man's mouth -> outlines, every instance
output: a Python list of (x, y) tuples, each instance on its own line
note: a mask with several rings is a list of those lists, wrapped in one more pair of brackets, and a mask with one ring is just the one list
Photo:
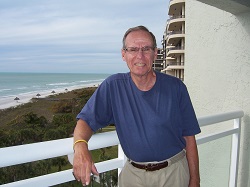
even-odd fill
[(135, 67), (136, 66), (142, 67), (145, 66), (145, 63), (135, 63)]

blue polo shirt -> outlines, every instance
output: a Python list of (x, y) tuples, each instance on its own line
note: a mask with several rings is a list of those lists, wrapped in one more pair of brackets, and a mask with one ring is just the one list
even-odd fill
[(199, 133), (200, 129), (197, 120), (188, 92), (186, 87), (183, 82), (176, 78), (156, 71), (156, 84), (148, 91), (142, 91), (137, 88), (131, 78), (130, 73), (122, 73), (113, 75), (104, 80), (83, 108), (76, 118), (86, 121), (94, 132), (110, 124), (115, 124), (117, 133), (122, 147), (126, 156), (135, 161), (140, 162), (161, 161), (167, 159), (181, 151), (186, 145), (185, 140), (182, 136), (191, 136)]

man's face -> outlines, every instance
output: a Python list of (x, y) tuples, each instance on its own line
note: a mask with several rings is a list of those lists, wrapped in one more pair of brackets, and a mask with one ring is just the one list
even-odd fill
[[(152, 65), (157, 56), (157, 50), (153, 48), (153, 44), (151, 35), (148, 32), (144, 31), (132, 31), (134, 32), (129, 33), (126, 39), (125, 44), (127, 50), (122, 50), (122, 57), (124, 61), (126, 61), (127, 65), (130, 70), (132, 76), (136, 75), (137, 76), (143, 76), (148, 74), (152, 69)], [(140, 48), (139, 50), (138, 52), (138, 48)]]

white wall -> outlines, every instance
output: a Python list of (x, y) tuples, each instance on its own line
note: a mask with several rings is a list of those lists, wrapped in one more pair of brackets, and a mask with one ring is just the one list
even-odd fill
[[(242, 109), (245, 115), (242, 121), (242, 136), (240, 157), (239, 186), (243, 187), (250, 186), (249, 172), (250, 162), (250, 69), (250, 11), (236, 15), (229, 13), (217, 8), (207, 5), (195, 0), (186, 0), (186, 24), (185, 65), (185, 84), (187, 85), (197, 116), (202, 116), (206, 115), (226, 112), (238, 109)], [(201, 152), (201, 182), (203, 187), (209, 186), (213, 187), (218, 186), (227, 186), (228, 174), (227, 170), (229, 166), (228, 159), (222, 159), (228, 157), (229, 152), (228, 148), (230, 139), (226, 138), (225, 140), (219, 142), (215, 142), (208, 146), (212, 150), (206, 150), (201, 146), (199, 148)], [(207, 129), (203, 131), (211, 131), (211, 129)]]

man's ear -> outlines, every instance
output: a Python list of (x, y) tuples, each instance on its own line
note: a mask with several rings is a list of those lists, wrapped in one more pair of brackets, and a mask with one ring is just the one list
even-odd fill
[(159, 49), (155, 48), (154, 55), (154, 62), (157, 58), (158, 50)]
[(121, 51), (123, 61), (125, 61), (125, 52), (122, 48)]

